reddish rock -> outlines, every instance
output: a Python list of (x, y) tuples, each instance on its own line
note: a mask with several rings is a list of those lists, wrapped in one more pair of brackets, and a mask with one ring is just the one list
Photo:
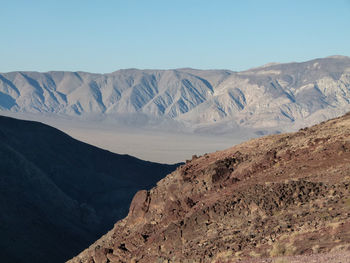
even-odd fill
[(322, 260), (322, 255), (343, 255), (350, 247), (350, 115), (346, 115), (294, 133), (269, 136), (249, 141), (226, 150), (194, 158), (159, 182), (156, 187), (148, 191), (141, 191), (136, 194), (130, 207), (129, 215), (123, 220), (119, 221), (109, 233), (70, 262), (119, 262), (183, 262), (235, 262), (239, 260), (246, 262), (273, 262), (275, 257), (297, 259), (296, 255), (305, 255), (314, 254), (319, 256), (309, 256)]

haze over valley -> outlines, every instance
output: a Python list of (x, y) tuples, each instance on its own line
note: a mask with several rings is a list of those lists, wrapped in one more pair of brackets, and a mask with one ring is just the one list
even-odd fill
[(81, 140), (115, 152), (131, 154), (147, 160), (174, 163), (189, 158), (193, 155), (223, 149), (247, 139), (267, 134), (291, 131), (341, 115), (350, 110), (350, 57), (333, 56), (300, 63), (290, 63), (282, 64), (274, 63), (240, 72), (235, 72), (228, 70), (198, 70), (189, 68), (170, 70), (146, 70), (128, 69), (106, 74), (96, 74), (84, 72), (13, 72), (0, 74), (0, 104), (1, 114), (27, 119), (42, 121), (56, 127)]

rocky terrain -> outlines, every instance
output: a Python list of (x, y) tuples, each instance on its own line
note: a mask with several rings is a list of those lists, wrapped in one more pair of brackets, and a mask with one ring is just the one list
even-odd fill
[(78, 119), (110, 119), (114, 122), (129, 125), (173, 127), (204, 132), (229, 132), (242, 128), (254, 129), (263, 134), (268, 132), (285, 131), (308, 125), (341, 115), (350, 110), (350, 57), (334, 56), (301, 63), (271, 64), (241, 72), (233, 72), (229, 70), (202, 70), (188, 69), (162, 70), (148, 70), (126, 69), (107, 74), (97, 74), (82, 72), (13, 72), (0, 74), (0, 110), (8, 112), (49, 114), (53, 117), (64, 116), (74, 116)]
[(200, 156), (195, 156), (159, 182), (154, 188), (137, 192), (130, 206), (128, 216), (114, 225), (113, 229), (76, 257), (69, 263), (146, 262), (271, 262), (349, 262), (350, 254), (350, 113), (343, 116), (308, 128), (304, 128), (295, 133), (272, 135), (249, 141), (226, 150)]
[(62, 132), (46, 125), (37, 122), (23, 121), (0, 116), (0, 262), (63, 262), (75, 255), (112, 227), (115, 221), (124, 217), (127, 213), (130, 202), (137, 190), (152, 187), (156, 182), (175, 169), (177, 165), (169, 165), (153, 163), (140, 160), (131, 156), (114, 154), (75, 140)]

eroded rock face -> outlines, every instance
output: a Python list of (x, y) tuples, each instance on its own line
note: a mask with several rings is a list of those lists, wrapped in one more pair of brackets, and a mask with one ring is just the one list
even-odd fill
[(263, 258), (321, 253), (335, 253), (339, 250), (350, 249), (350, 114), (294, 133), (270, 136), (250, 141), (226, 150), (194, 158), (159, 182), (156, 187), (148, 191), (139, 191), (133, 199), (128, 216), (115, 224), (114, 228), (89, 248), (69, 262), (233, 262), (238, 259)]

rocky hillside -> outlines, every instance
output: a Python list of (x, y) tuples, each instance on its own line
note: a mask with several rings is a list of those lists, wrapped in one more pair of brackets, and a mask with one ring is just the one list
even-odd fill
[(350, 110), (350, 57), (333, 56), (301, 63), (273, 64), (241, 72), (234, 72), (227, 70), (203, 70), (187, 69), (165, 70), (141, 70), (133, 69), (121, 70), (108, 74), (95, 74), (83, 72), (13, 72), (0, 74), (0, 110), (5, 111), (31, 113), (49, 113), (55, 116), (78, 116), (106, 118), (110, 117), (122, 122), (145, 125), (148, 121), (160, 123), (172, 121), (202, 131), (219, 126), (224, 130), (231, 130), (240, 127), (263, 129), (285, 130), (318, 122), (343, 114)]
[(87, 246), (112, 227), (114, 222), (126, 215), (132, 198), (137, 190), (152, 187), (156, 182), (175, 169), (176, 165), (165, 165), (143, 161), (130, 156), (114, 154), (75, 140), (56, 129), (36, 122), (22, 121), (0, 116), (0, 262), (62, 262), (72, 257)]
[(226, 150), (193, 158), (162, 180), (153, 189), (139, 191), (134, 197), (130, 207), (128, 216), (115, 224), (114, 228), (75, 258), (68, 262), (72, 263), (139, 262), (277, 262), (349, 262), (350, 254), (350, 113), (342, 117), (291, 133), (269, 136), (249, 141)]

